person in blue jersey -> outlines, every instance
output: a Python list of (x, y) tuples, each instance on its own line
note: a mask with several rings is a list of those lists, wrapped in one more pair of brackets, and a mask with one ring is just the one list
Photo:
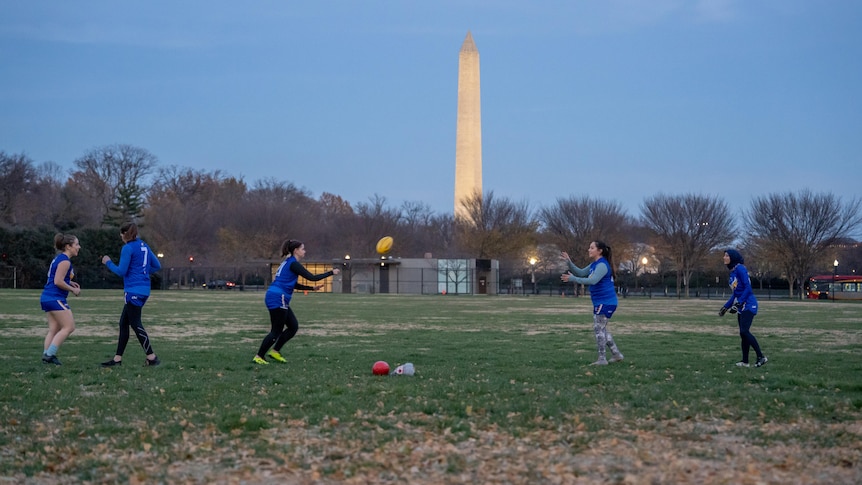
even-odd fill
[(592, 241), (589, 247), (588, 255), (592, 262), (588, 267), (582, 268), (576, 266), (566, 252), (561, 252), (561, 257), (568, 264), (568, 269), (561, 277), (562, 282), (573, 282), (577, 284), (589, 285), (594, 317), (594, 330), (598, 352), (598, 359), (591, 365), (608, 365), (609, 361), (606, 357), (606, 349), (610, 349), (612, 353), (611, 362), (619, 362), (625, 358), (617, 346), (608, 327), (609, 320), (617, 309), (618, 301), (614, 284), (614, 278), (615, 274), (610, 246), (601, 241)]
[(298, 321), (290, 305), (291, 300), (294, 290), (312, 291), (321, 289), (324, 285), (309, 286), (298, 283), (299, 276), (309, 281), (319, 281), (331, 276), (339, 274), (338, 268), (316, 275), (309, 272), (300, 262), (304, 258), (306, 251), (304, 244), (299, 241), (288, 239), (282, 244), (281, 255), (284, 259), (277, 269), (275, 276), (265, 295), (265, 303), (270, 315), (271, 330), (263, 340), (256, 355), (252, 358), (254, 363), (265, 365), (269, 363), (265, 357), (270, 357), (277, 362), (286, 363), (286, 359), (281, 354), (281, 350), (284, 345), (295, 336), (298, 330)]
[(80, 287), (78, 283), (71, 281), (74, 277), (74, 271), (71, 262), (71, 258), (77, 256), (81, 248), (76, 236), (68, 234), (57, 234), (54, 238), (54, 247), (59, 251), (50, 264), (46, 283), (40, 297), (41, 306), (47, 315), (49, 329), (44, 341), (42, 361), (47, 364), (62, 365), (57, 356), (58, 348), (76, 328), (73, 314), (67, 302), (68, 293), (72, 292), (77, 297), (80, 293)]
[(102, 262), (110, 271), (123, 278), (125, 303), (119, 322), (119, 337), (115, 356), (111, 360), (101, 363), (103, 367), (121, 366), (124, 352), (130, 336), (130, 329), (134, 331), (136, 336), (146, 355), (145, 366), (152, 366), (159, 365), (160, 361), (153, 350), (148, 334), (142, 323), (142, 309), (149, 297), (151, 285), (150, 274), (161, 269), (159, 260), (146, 243), (138, 238), (138, 226), (134, 223), (126, 223), (120, 227), (120, 235), (124, 243), (118, 265), (114, 263), (109, 256), (102, 256)]
[(758, 309), (758, 302), (752, 291), (749, 274), (744, 264), (744, 257), (736, 249), (726, 249), (723, 258), (723, 262), (730, 271), (729, 284), (732, 295), (719, 311), (719, 316), (723, 316), (729, 311), (737, 314), (737, 318), (741, 340), (742, 360), (735, 365), (742, 367), (750, 367), (749, 360), (750, 349), (754, 348), (757, 358), (754, 367), (760, 367), (767, 363), (768, 359), (763, 353), (756, 338), (750, 331), (753, 321)]

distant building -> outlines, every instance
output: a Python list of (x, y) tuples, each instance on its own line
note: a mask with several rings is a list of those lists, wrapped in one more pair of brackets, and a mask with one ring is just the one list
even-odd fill
[[(314, 274), (322, 273), (336, 267), (341, 268), (341, 273), (323, 281), (324, 287), (323, 292), (369, 294), (467, 294), (471, 295), (486, 294), (497, 294), (499, 286), (499, 261), (487, 259), (390, 258), (341, 259), (330, 262), (304, 262), (303, 265)], [(300, 282), (309, 286), (322, 283), (312, 283), (300, 278)], [(272, 270), (277, 269), (277, 263)]]

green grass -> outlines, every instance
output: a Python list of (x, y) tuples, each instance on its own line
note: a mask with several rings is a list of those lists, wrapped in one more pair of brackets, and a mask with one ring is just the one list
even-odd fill
[[(113, 356), (123, 295), (117, 291), (86, 291), (71, 301), (79, 328), (60, 349), (61, 367), (42, 365), (40, 355), (47, 326), (35, 291), (0, 290), (0, 363), (4, 377), (0, 386), (0, 475), (35, 481), (162, 481), (263, 480), (264, 470), (299, 481), (346, 480), (421, 482), (494, 481), (497, 475), (542, 481), (550, 476), (593, 477), (597, 469), (584, 464), (597, 449), (619, 454), (616, 465), (604, 464), (602, 480), (621, 481), (634, 469), (668, 479), (666, 458), (646, 456), (663, 447), (677, 460), (696, 460), (698, 470), (727, 468), (729, 442), (759, 451), (748, 456), (779, 477), (825, 476), (834, 482), (860, 476), (862, 397), (862, 304), (838, 302), (763, 302), (752, 330), (771, 361), (763, 368), (738, 369), (733, 364), (741, 358), (735, 317), (717, 318), (718, 300), (623, 299), (610, 327), (627, 360), (602, 368), (587, 366), (596, 358), (588, 298), (349, 295), (319, 294), (297, 295), (293, 305), (300, 322), (299, 334), (283, 351), (290, 364), (253, 365), (250, 361), (270, 325), (260, 292), (157, 291), (144, 309), (144, 321), (162, 366), (143, 368), (143, 353), (132, 335), (122, 368), (102, 369), (97, 364)], [(374, 377), (370, 370), (375, 360), (416, 364), (415, 377)]]

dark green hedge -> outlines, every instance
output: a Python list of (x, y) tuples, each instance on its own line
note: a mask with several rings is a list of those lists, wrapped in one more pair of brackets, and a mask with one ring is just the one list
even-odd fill
[[(52, 243), (57, 232), (51, 228), (27, 229), (10, 229), (0, 227), (0, 266), (7, 266), (0, 276), (0, 286), (11, 287), (12, 283), (6, 276), (12, 272), (7, 268), (12, 266), (16, 268), (16, 284), (18, 288), (38, 289), (44, 286), (50, 263), (56, 253)], [(122, 288), (122, 279), (109, 271), (101, 262), (101, 256), (107, 254), (117, 263), (122, 245), (117, 227), (105, 229), (85, 229), (69, 232), (78, 237), (82, 249), (72, 261), (76, 276), (75, 280), (84, 288)], [(153, 287), (157, 289), (161, 285), (160, 277), (156, 274), (153, 278)]]

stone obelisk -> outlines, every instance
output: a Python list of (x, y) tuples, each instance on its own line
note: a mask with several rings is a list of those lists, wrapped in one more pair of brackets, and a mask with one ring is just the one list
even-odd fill
[(480, 72), (479, 53), (469, 30), (459, 52), (458, 99), (456, 138), (456, 161), (454, 195), (454, 214), (456, 219), (469, 217), (463, 204), (464, 199), (477, 193), (482, 195), (482, 152), (480, 86)]

